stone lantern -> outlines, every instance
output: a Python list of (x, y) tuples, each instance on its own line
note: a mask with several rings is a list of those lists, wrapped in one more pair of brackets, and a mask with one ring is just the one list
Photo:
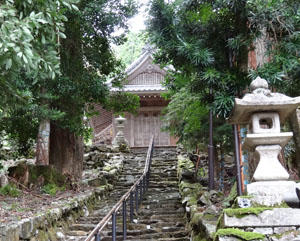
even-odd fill
[(288, 181), (289, 177), (288, 173), (279, 161), (278, 156), (283, 147), (286, 145), (293, 135), (293, 132), (281, 132), (280, 123), (284, 123), (291, 113), (297, 108), (300, 103), (300, 97), (292, 98), (279, 93), (273, 93), (269, 90), (267, 81), (258, 77), (250, 84), (250, 89), (252, 93), (247, 94), (241, 99), (235, 99), (233, 114), (230, 120), (231, 123), (249, 125), (248, 132), (243, 145), (243, 149), (254, 152), (259, 161), (258, 165), (253, 176), (254, 182), (247, 185), (247, 193), (255, 198), (255, 202), (268, 206), (277, 205), (285, 201), (288, 203), (299, 202), (296, 193), (296, 183), (292, 181)]
[(127, 149), (129, 145), (127, 140), (125, 139), (124, 132), (125, 123), (126, 119), (121, 116), (120, 116), (115, 119), (116, 133), (117, 131), (117, 133), (112, 143), (113, 147), (116, 148), (122, 147), (123, 149)]

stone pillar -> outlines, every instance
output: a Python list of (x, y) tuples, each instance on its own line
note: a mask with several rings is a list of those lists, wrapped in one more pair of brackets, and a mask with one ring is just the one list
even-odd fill
[(40, 124), (39, 129), (37, 140), (36, 155), (36, 165), (49, 165), (49, 155), (50, 139), (49, 141), (50, 135), (50, 121), (48, 120), (42, 120)]

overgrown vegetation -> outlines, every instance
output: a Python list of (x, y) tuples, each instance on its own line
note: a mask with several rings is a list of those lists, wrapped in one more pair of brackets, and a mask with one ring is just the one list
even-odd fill
[(65, 187), (59, 187), (54, 183), (49, 183), (42, 187), (42, 192), (48, 194), (52, 196), (55, 196), (58, 191), (64, 191), (65, 189)]
[[(171, 101), (170, 105), (166, 110), (166, 129), (178, 137), (181, 142), (194, 149), (198, 149), (200, 144), (208, 139), (207, 131), (208, 121), (207, 111), (211, 109), (214, 113), (214, 124), (215, 146), (219, 146), (220, 152), (225, 153), (232, 149), (232, 128), (225, 123), (233, 107), (233, 101), (235, 97), (241, 97), (247, 89), (249, 82), (258, 75), (267, 79), (271, 86), (292, 96), (299, 95), (299, 78), (300, 74), (299, 47), (300, 1), (292, 0), (285, 1), (277, 0), (272, 1), (256, 0), (238, 0), (198, 1), (194, 0), (176, 1), (152, 0), (150, 6), (150, 17), (148, 21), (148, 32), (150, 39), (158, 48), (156, 55), (156, 61), (163, 65), (172, 65), (176, 69), (170, 72), (165, 84), (169, 90), (167, 96)], [(253, 66), (255, 70), (249, 71), (248, 53), (256, 48), (256, 41), (261, 41), (267, 51), (261, 53), (256, 59), (264, 59), (257, 66)]]
[(21, 191), (14, 185), (12, 184), (8, 184), (3, 187), (0, 187), (0, 194), (5, 196), (18, 197), (21, 193)]
[[(18, 1), (6, 0), (1, 2), (0, 11), (1, 36), (0, 55), (1, 80), (0, 87), (0, 95), (2, 100), (0, 108), (0, 126), (1, 140), (5, 137), (8, 144), (20, 154), (28, 156), (35, 145), (39, 126), (42, 121), (47, 121), (51, 123), (51, 130), (50, 163), (61, 172), (65, 172), (58, 163), (69, 165), (69, 171), (75, 179), (81, 177), (80, 168), (70, 168), (81, 166), (82, 158), (82, 140), (79, 136), (89, 137), (91, 131), (84, 117), (89, 117), (95, 114), (92, 104), (97, 103), (105, 107), (119, 112), (126, 111), (134, 111), (139, 102), (138, 97), (128, 94), (109, 95), (107, 83), (111, 79), (113, 84), (119, 86), (125, 78), (123, 64), (116, 58), (112, 49), (112, 44), (118, 45), (123, 43), (125, 39), (125, 34), (115, 32), (116, 29), (121, 28), (127, 31), (127, 20), (137, 12), (136, 2), (132, 0), (121, 1), (113, 0), (98, 1), (70, 0), (48, 1)], [(65, 151), (59, 151), (55, 144), (62, 140), (66, 142), (58, 144)], [(56, 153), (69, 153), (69, 156), (62, 156)], [(60, 138), (63, 134), (67, 138)]]

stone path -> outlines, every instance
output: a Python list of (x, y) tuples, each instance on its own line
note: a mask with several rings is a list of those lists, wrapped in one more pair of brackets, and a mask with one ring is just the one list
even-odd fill
[[(181, 204), (178, 190), (176, 172), (176, 149), (155, 149), (153, 156), (149, 189), (139, 209), (138, 213), (135, 212), (134, 223), (127, 223), (128, 230), (127, 233), (127, 240), (166, 240), (170, 241), (175, 240), (182, 241), (186, 241), (190, 240), (186, 229), (185, 228), (184, 211)], [(80, 218), (76, 223), (72, 225), (66, 235), (65, 240), (74, 240), (79, 241), (84, 240), (86, 236), (107, 213), (111, 208), (129, 188), (140, 175), (143, 170), (146, 150), (139, 150), (144, 154), (137, 153), (132, 157), (125, 160), (124, 168), (120, 178), (110, 196), (106, 200), (102, 200), (96, 205), (94, 210), (89, 216)], [(109, 236), (111, 233), (111, 222), (102, 233), (102, 240), (112, 240)], [(118, 218), (117, 236), (117, 240), (123, 240), (121, 233), (122, 228), (121, 219), (121, 214)]]

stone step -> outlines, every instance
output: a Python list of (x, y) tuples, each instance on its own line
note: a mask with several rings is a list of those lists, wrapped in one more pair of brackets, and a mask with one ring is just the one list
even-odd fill
[[(134, 223), (130, 223), (127, 219), (127, 240), (151, 240), (186, 241), (190, 240), (188, 232), (185, 229), (184, 210), (181, 204), (180, 197), (178, 190), (177, 169), (177, 156), (176, 149), (172, 148), (161, 148), (155, 150), (153, 154), (149, 187), (139, 207), (138, 212), (134, 211)], [(66, 234), (66, 241), (70, 240), (83, 241), (88, 234), (102, 219), (128, 190), (138, 178), (142, 175), (144, 168), (146, 149), (137, 149), (134, 157), (126, 156), (123, 169), (110, 195), (105, 199), (98, 202), (94, 207), (94, 211), (91, 211), (89, 217), (82, 217), (78, 219), (76, 224), (71, 225), (69, 230)], [(122, 207), (117, 214), (117, 240), (123, 240), (122, 233)], [(102, 233), (101, 240), (111, 240), (111, 219)], [(129, 220), (129, 199), (127, 202), (127, 217)], [(135, 196), (134, 198), (134, 209), (135, 207)]]
[[(188, 234), (189, 233), (184, 230), (180, 230), (176, 232), (159, 232), (145, 233), (145, 230), (141, 231), (136, 231), (138, 232), (134, 235), (127, 234), (127, 239), (125, 240), (149, 240), (149, 239), (153, 241), (154, 240), (162, 240), (160, 239), (169, 240), (186, 240)], [(107, 241), (111, 240), (111, 233), (107, 233), (108, 236), (104, 236), (102, 240), (101, 238), (102, 241)], [(121, 240), (123, 239), (122, 235), (117, 236), (117, 240)], [(138, 239), (136, 238), (137, 234), (139, 234), (139, 235)]]

